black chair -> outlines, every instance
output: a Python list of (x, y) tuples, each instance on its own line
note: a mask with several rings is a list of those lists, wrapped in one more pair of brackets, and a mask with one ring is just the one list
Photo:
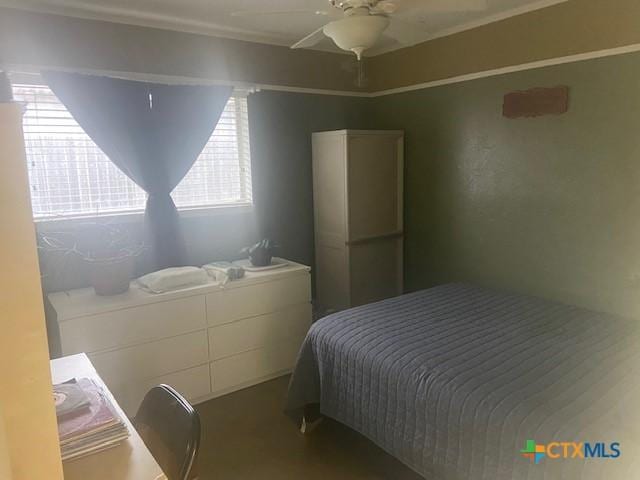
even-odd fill
[(198, 453), (200, 442), (200, 422), (199, 415), (187, 401), (176, 391), (168, 385), (159, 385), (151, 389), (144, 398), (133, 421), (135, 427), (149, 450), (164, 472), (170, 480), (186, 480), (192, 477), (194, 464)]

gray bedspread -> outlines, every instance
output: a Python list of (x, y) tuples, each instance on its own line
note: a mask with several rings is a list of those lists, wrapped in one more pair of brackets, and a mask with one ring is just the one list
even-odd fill
[[(326, 316), (313, 325), (302, 347), (290, 385), (286, 411), (296, 417), (305, 405), (319, 403), (321, 413), (353, 428), (428, 479), (471, 479), (640, 478), (638, 455), (640, 392), (638, 385), (640, 370), (640, 341), (638, 322), (526, 296), (506, 294), (468, 285), (449, 284)], [(606, 442), (620, 442), (620, 458), (566, 459), (542, 458), (538, 465), (519, 454), (528, 439), (544, 445), (550, 442)]]

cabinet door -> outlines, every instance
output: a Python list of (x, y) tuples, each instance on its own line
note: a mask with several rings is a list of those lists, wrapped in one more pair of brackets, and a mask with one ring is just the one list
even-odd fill
[(350, 307), (349, 290), (349, 273), (347, 261), (347, 249), (344, 243), (338, 247), (316, 244), (316, 266), (315, 270), (316, 280), (316, 299), (318, 312), (323, 315), (344, 309)]
[(332, 136), (314, 135), (312, 142), (313, 152), (313, 192), (315, 232), (316, 244), (325, 245), (334, 247), (343, 245), (345, 238), (345, 197), (346, 193), (345, 186), (345, 165), (346, 149), (344, 136)]
[(375, 240), (349, 246), (351, 306), (356, 306), (381, 300), (402, 294), (403, 260), (403, 237), (395, 237)]
[(396, 134), (354, 134), (348, 137), (348, 156), (347, 179), (348, 216), (347, 231), (348, 241), (354, 241), (402, 232), (402, 187), (403, 183), (402, 160), (402, 137)]
[(322, 315), (349, 307), (348, 284), (348, 275), (345, 244), (346, 218), (345, 196), (346, 192), (346, 135), (313, 135), (313, 184), (315, 232), (315, 281), (317, 309)]

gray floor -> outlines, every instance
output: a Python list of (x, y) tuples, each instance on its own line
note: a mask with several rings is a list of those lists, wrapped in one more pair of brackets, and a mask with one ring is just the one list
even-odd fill
[(200, 480), (307, 479), (337, 480), (348, 479), (373, 479), (418, 480), (422, 478), (358, 434), (336, 422), (325, 420), (321, 426), (309, 436), (303, 436), (290, 419), (281, 413), (289, 377), (283, 377), (198, 405), (203, 431), (198, 469)]

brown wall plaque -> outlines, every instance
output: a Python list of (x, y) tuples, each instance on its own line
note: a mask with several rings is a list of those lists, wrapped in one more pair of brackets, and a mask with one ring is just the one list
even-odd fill
[(553, 114), (557, 115), (568, 112), (569, 96), (569, 89), (566, 85), (550, 88), (534, 88), (529, 90), (510, 92), (504, 96), (503, 111), (503, 115), (508, 118), (534, 117)]

